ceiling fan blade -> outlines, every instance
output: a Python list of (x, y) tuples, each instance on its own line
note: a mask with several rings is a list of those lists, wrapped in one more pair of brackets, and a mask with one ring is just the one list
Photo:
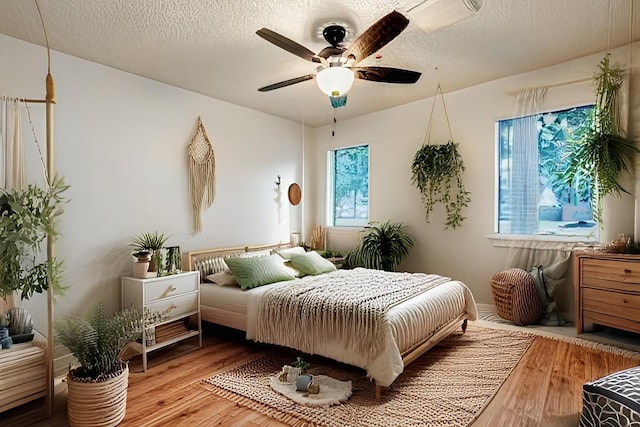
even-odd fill
[(344, 53), (342, 57), (348, 57), (352, 54), (355, 58), (356, 64), (379, 50), (401, 33), (407, 27), (409, 20), (403, 15), (397, 11), (393, 11), (380, 19), (359, 36)]
[(292, 40), (285, 37), (278, 33), (266, 28), (263, 28), (255, 32), (256, 34), (275, 45), (289, 52), (306, 60), (314, 62), (321, 62), (314, 52)]
[(314, 75), (312, 74), (303, 76), (283, 81), (259, 88), (258, 91), (264, 92), (273, 90), (302, 82), (313, 79)]
[(411, 84), (416, 82), (420, 78), (421, 74), (420, 72), (389, 67), (384, 67), (372, 66), (370, 67), (353, 67), (351, 68), (357, 78), (365, 80), (390, 83)]

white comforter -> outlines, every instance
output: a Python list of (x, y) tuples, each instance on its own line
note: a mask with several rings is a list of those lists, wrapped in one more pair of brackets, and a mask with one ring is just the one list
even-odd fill
[[(403, 370), (402, 354), (418, 343), (429, 337), (442, 326), (456, 318), (463, 313), (467, 313), (467, 318), (474, 321), (477, 317), (475, 302), (470, 291), (462, 282), (453, 280), (444, 283), (417, 296), (392, 307), (387, 314), (389, 321), (384, 332), (384, 349), (371, 361), (364, 355), (351, 351), (345, 351), (350, 340), (358, 338), (336, 336), (316, 341), (313, 348), (304, 350), (313, 354), (317, 354), (365, 369), (368, 375), (380, 386), (389, 386)], [(262, 296), (272, 287), (293, 285), (302, 278), (253, 289), (247, 293), (247, 338), (257, 341), (268, 342), (272, 344), (287, 345), (281, 342), (269, 342), (256, 334), (259, 319), (257, 315)]]

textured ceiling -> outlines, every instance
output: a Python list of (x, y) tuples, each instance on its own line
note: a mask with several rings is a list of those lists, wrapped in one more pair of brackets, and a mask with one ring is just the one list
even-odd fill
[[(335, 113), (313, 80), (265, 93), (257, 92), (258, 87), (315, 72), (315, 66), (269, 43), (256, 35), (255, 30), (267, 27), (317, 52), (327, 45), (317, 34), (324, 23), (337, 22), (349, 25), (348, 42), (385, 14), (395, 9), (413, 19), (411, 10), (420, 0), (391, 1), (379, 0), (268, 0), (38, 0), (46, 26), (52, 49), (230, 102), (314, 126), (330, 123)], [(421, 79), (415, 85), (398, 85), (357, 80), (348, 95), (348, 105), (335, 111), (338, 118), (345, 119), (432, 96), (439, 81), (446, 92), (507, 76), (544, 67), (625, 44), (638, 26), (640, 5), (631, 6), (631, 0), (484, 0), (479, 12), (445, 28), (427, 34), (412, 21), (404, 32), (380, 51), (381, 59), (369, 58), (365, 65), (393, 66), (423, 72)], [(34, 0), (0, 0), (0, 33), (43, 46), (44, 40)], [(51, 67), (55, 78), (55, 61)]]

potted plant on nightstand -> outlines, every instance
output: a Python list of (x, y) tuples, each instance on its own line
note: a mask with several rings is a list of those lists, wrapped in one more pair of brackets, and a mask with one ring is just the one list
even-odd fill
[(67, 315), (56, 321), (56, 338), (60, 344), (66, 346), (79, 363), (79, 367), (70, 370), (67, 375), (68, 399), (68, 418), (71, 426), (117, 426), (125, 416), (129, 370), (127, 363), (121, 360), (121, 355), (127, 344), (141, 338), (143, 326), (147, 327), (168, 318), (169, 308), (164, 312), (146, 312), (134, 307), (121, 310), (110, 316), (106, 315), (103, 304), (99, 303), (86, 318)]
[(134, 256), (140, 255), (141, 253), (148, 252), (152, 255), (151, 256), (148, 272), (156, 272), (162, 261), (160, 251), (164, 246), (169, 237), (157, 231), (153, 232), (145, 232), (134, 236), (131, 241), (130, 245), (134, 252)]

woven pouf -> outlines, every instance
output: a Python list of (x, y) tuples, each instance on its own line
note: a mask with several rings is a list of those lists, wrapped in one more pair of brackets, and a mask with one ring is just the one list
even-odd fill
[(520, 326), (537, 323), (542, 313), (542, 305), (539, 297), (537, 293), (534, 280), (528, 272), (522, 269), (516, 268), (512, 268), (494, 274), (491, 279), (491, 285), (496, 311), (499, 316)]
[(583, 388), (583, 407), (580, 420), (580, 427), (623, 426), (640, 426), (640, 367), (629, 368), (585, 384)]
[(99, 382), (82, 382), (72, 379), (71, 372), (67, 376), (68, 396), (67, 400), (69, 424), (73, 427), (108, 427), (117, 426), (124, 418), (126, 410), (126, 405), (129, 370), (127, 364), (121, 371), (105, 381)]

